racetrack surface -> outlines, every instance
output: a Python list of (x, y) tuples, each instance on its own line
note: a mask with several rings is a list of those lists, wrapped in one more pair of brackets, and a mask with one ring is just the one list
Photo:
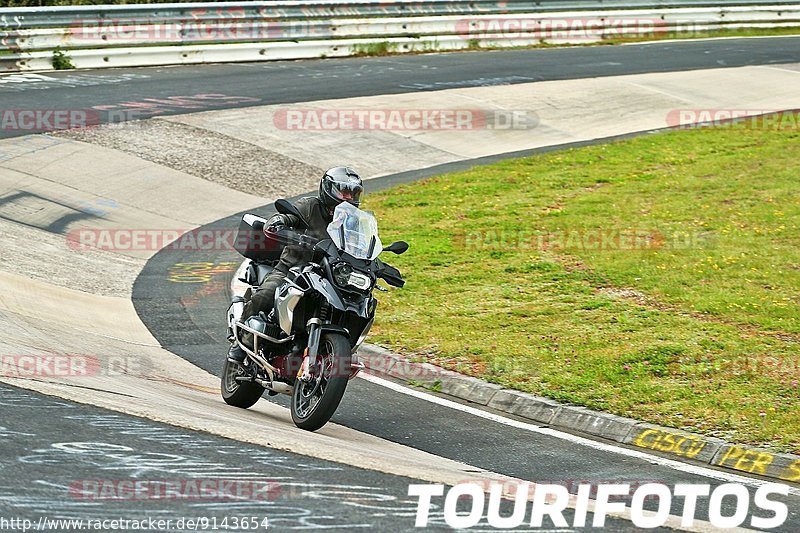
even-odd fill
[[(119, 104), (147, 99), (215, 93), (252, 99), (213, 107), (234, 107), (369, 95), (626, 74), (796, 62), (800, 57), (800, 37), (655, 44), (632, 46), (512, 51), (276, 63), (180, 67), (46, 74), (51, 80), (0, 83), (0, 94), (9, 107), (50, 107), (87, 108), (104, 104), (108, 110), (123, 109)], [(410, 396), (365, 380), (353, 380), (333, 422), (354, 430), (500, 474), (533, 481), (575, 485), (577, 481), (634, 483), (723, 483), (727, 474), (713, 471), (689, 472), (652, 461), (504, 424)], [(214, 264), (238, 262), (241, 258), (229, 252), (213, 251), (203, 256), (166, 249), (150, 259), (134, 284), (133, 300), (140, 317), (161, 345), (211, 373), (218, 374), (226, 347), (222, 317), (229, 301), (230, 272), (214, 275), (205, 285), (170, 283), (167, 276), (172, 265), (202, 262)], [(344, 466), (341, 478), (354, 485), (387, 487), (392, 497), (404, 499), (408, 479)], [(50, 418), (44, 409), (21, 409), (9, 418), (15, 431), (48, 426)], [(80, 439), (95, 440), (93, 430), (81, 424), (59, 420), (55, 434), (37, 430), (37, 437), (52, 443), (58, 436), (84, 432)], [(790, 515), (785, 531), (800, 530), (800, 500), (796, 494), (789, 498)], [(174, 100), (155, 108), (138, 107), (159, 115), (190, 113), (202, 109), (174, 106)], [(379, 187), (426, 175), (425, 170), (372, 180), (368, 187)], [(350, 519), (366, 516), (327, 501), (329, 513)], [(3, 443), (3, 457), (18, 457), (22, 441), (14, 440)], [(328, 482), (298, 468), (290, 473), (304, 482)], [(23, 481), (9, 482), (3, 489), (24, 495), (29, 489)], [(139, 442), (133, 448), (156, 453), (170, 450)], [(235, 228), (238, 214), (211, 224)], [(374, 516), (375, 527), (398, 524), (384, 517)], [(95, 414), (95, 408), (70, 404), (81, 414)], [(429, 171), (462, 168), (471, 162), (462, 162)], [(246, 455), (264, 449), (242, 444)], [(298, 507), (318, 509), (304, 499)], [(630, 530), (630, 524), (618, 523), (619, 531)], [(221, 461), (209, 448), (202, 453)], [(88, 467), (80, 476), (97, 475)], [(31, 467), (14, 466), (25, 475)], [(46, 480), (51, 473), (36, 474)], [(751, 481), (751, 492), (760, 481)], [(318, 458), (307, 463), (322, 464)]]
[[(556, 80), (617, 76), (630, 74), (734, 67), (750, 65), (776, 65), (800, 61), (800, 37), (782, 37), (672, 42), (630, 45), (432, 54), (387, 57), (140, 68), (66, 71), (0, 76), (0, 96), (6, 109), (62, 109), (99, 110), (99, 121), (142, 118), (183, 114), (197, 111), (375, 95)], [(22, 135), (31, 131), (1, 129), (0, 138)], [(194, 95), (226, 95), (224, 99), (191, 99)]]
[[(182, 531), (194, 528), (178, 526), (178, 519), (230, 521), (245, 517), (267, 518), (270, 530), (307, 529), (413, 531), (417, 499), (407, 496), (407, 487), (415, 480), (315, 459), (178, 428), (101, 409), (70, 402), (0, 384), (0, 405), (5, 412), (0, 447), (4, 475), (0, 485), (0, 514), (38, 522), (41, 517), (92, 520), (138, 519), (173, 520), (173, 526), (160, 531)], [(448, 531), (439, 504), (431, 511), (429, 530)], [(628, 521), (610, 517), (605, 531), (635, 531)], [(125, 497), (135, 490), (124, 482), (133, 478), (139, 483), (139, 497)], [(31, 420), (47, 415), (51, 421), (47, 424), (30, 424)], [(511, 501), (501, 507), (503, 514), (511, 514)], [(73, 531), (78, 527), (59, 527), (50, 530)], [(571, 522), (574, 511), (567, 511), (564, 516)], [(26, 487), (22, 491), (17, 481), (24, 479)], [(554, 527), (547, 517), (543, 527)]]

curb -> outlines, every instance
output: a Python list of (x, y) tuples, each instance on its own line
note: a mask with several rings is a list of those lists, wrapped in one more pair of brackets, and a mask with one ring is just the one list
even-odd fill
[(730, 443), (720, 439), (641, 422), (628, 418), (561, 403), (553, 400), (506, 388), (427, 363), (416, 363), (376, 345), (364, 344), (357, 353), (370, 374), (383, 375), (430, 388), (437, 392), (546, 425), (670, 455), (677, 460), (697, 462), (730, 470), (790, 482), (800, 482), (800, 456), (772, 452), (768, 450)]

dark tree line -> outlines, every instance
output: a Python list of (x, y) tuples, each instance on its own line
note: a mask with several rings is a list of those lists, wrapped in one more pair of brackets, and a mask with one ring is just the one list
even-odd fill
[[(78, 5), (138, 4), (175, 3), (184, 3), (200, 0), (0, 0), (0, 7), (38, 7)], [(209, 0), (218, 2), (235, 1), (235, 0)]]

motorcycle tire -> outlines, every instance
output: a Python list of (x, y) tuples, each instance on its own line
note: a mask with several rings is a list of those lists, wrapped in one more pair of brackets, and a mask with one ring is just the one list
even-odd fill
[[(320, 356), (323, 362), (322, 376), (315, 375), (314, 380), (307, 382), (296, 380), (293, 391), (291, 405), (291, 413), (293, 421), (298, 428), (310, 431), (316, 431), (328, 422), (338, 407), (343, 396), (349, 379), (352, 358), (351, 349), (348, 339), (341, 334), (323, 333), (320, 340)], [(303, 404), (311, 402), (310, 396), (317, 396), (313, 406)], [(315, 387), (322, 385), (321, 393)]]
[(243, 367), (236, 363), (231, 362), (226, 358), (223, 368), (221, 380), (221, 391), (224, 401), (229, 405), (241, 408), (246, 409), (254, 405), (261, 397), (265, 389), (255, 382), (236, 382), (234, 378), (238, 375), (242, 375), (244, 371)]

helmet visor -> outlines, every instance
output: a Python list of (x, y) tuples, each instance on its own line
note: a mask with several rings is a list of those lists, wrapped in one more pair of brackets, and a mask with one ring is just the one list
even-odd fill
[(330, 191), (332, 196), (338, 200), (348, 202), (357, 206), (359, 204), (361, 195), (363, 191), (363, 187), (359, 182), (353, 181), (341, 182), (343, 181), (331, 181)]

